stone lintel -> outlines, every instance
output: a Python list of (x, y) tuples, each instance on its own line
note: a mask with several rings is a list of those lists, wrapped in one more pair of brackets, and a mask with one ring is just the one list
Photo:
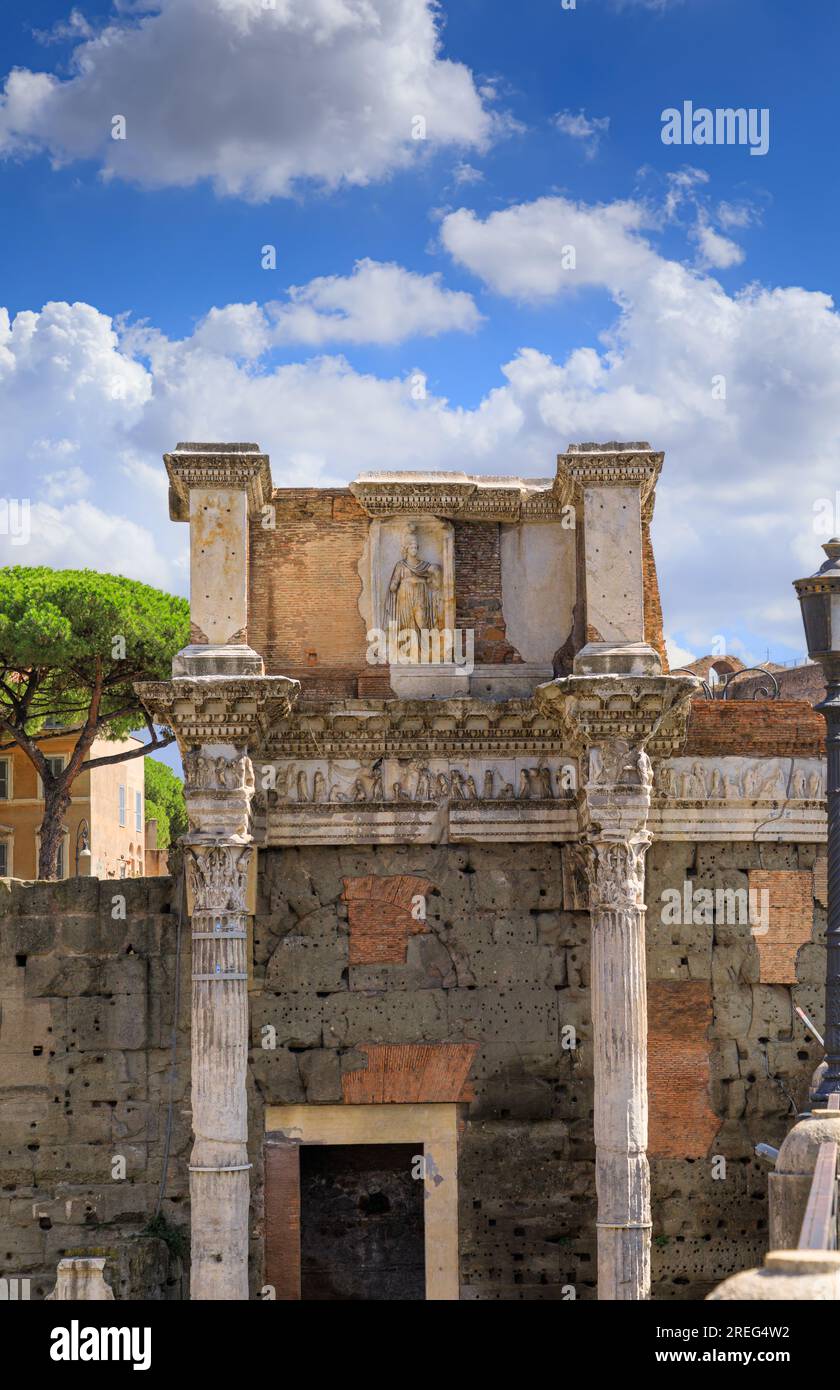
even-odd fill
[(261, 451), (259, 445), (251, 443), (203, 443), (181, 442), (175, 450), (163, 456), (170, 484), (169, 501), (170, 519), (187, 523), (190, 519), (190, 492), (194, 489), (242, 490), (247, 493), (249, 515), (271, 500), (273, 490), (269, 456)]

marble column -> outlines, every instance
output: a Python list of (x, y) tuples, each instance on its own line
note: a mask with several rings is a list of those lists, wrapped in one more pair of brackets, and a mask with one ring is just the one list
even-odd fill
[(247, 890), (253, 847), (233, 841), (204, 844), (194, 840), (185, 844), (185, 862), (192, 902), (192, 1046), (195, 1063), (192, 1070), (191, 1094), (194, 1141), (190, 1162), (190, 1187), (192, 1236), (191, 1299), (248, 1299), (248, 1246), (249, 1164), (247, 1148), (247, 1103), (248, 1013), (247, 976)]
[(699, 684), (694, 679), (663, 676), (624, 677), (587, 675), (563, 678), (537, 688), (537, 704), (563, 724), (570, 746), (579, 749), (586, 778), (578, 800), (583, 842), (587, 849), (591, 921), (591, 1008), (594, 1054), (594, 1133), (596, 1149), (598, 1300), (643, 1300), (649, 1298), (651, 1227), (649, 1168), (647, 1160), (647, 1019), (645, 941), (644, 860), (651, 838), (647, 825), (653, 779), (648, 747), (659, 756), (671, 756), (684, 738), (688, 699)]
[(598, 1295), (601, 1300), (647, 1299), (650, 1288), (650, 1185), (647, 1155), (647, 1014), (645, 944), (644, 860), (651, 838), (647, 825), (652, 777), (650, 761), (643, 750), (630, 751), (624, 741), (614, 740), (590, 746), (587, 757), (589, 775), (583, 792), (590, 887), (591, 937), (591, 1008), (594, 1044), (594, 1132), (596, 1151), (598, 1262)]
[(170, 517), (190, 524), (190, 643), (172, 659), (173, 680), (137, 684), (137, 694), (156, 723), (174, 730), (183, 759), (189, 831), (182, 839), (192, 929), (191, 1092), (194, 1141), (190, 1162), (192, 1300), (243, 1300), (248, 1298), (249, 1165), (247, 1148), (248, 970), (248, 927), (256, 868), (250, 814), (255, 788), (251, 756), (273, 719), (287, 714), (299, 683), (281, 676), (265, 676), (263, 658), (248, 645), (249, 525), (272, 505), (273, 490), (269, 459), (254, 443), (182, 443), (164, 458), (170, 485)]

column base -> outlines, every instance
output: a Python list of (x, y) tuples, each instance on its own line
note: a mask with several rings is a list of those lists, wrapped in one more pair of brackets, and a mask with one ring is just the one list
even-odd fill
[(172, 662), (172, 678), (204, 676), (264, 676), (264, 665), (262, 657), (247, 645), (229, 645), (191, 644), (177, 653)]
[(636, 676), (651, 675), (657, 676), (662, 674), (661, 660), (655, 650), (645, 642), (627, 643), (589, 642), (574, 657), (573, 669), (574, 675), (603, 675), (607, 674)]

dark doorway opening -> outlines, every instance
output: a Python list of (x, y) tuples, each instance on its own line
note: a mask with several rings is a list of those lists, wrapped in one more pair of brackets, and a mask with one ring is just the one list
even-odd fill
[(301, 1296), (302, 1300), (356, 1301), (425, 1301), (424, 1188), (422, 1177), (412, 1177), (422, 1145), (302, 1145), (300, 1149), (301, 1241)]

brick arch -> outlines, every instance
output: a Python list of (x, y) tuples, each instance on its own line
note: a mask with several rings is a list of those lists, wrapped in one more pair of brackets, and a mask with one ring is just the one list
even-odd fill
[(413, 875), (395, 875), (387, 876), (368, 875), (360, 877), (344, 877), (342, 899), (347, 903), (350, 936), (349, 965), (405, 963), (408, 937), (428, 930), (425, 920), (411, 914), (416, 898), (426, 898), (433, 885), (428, 879)]

